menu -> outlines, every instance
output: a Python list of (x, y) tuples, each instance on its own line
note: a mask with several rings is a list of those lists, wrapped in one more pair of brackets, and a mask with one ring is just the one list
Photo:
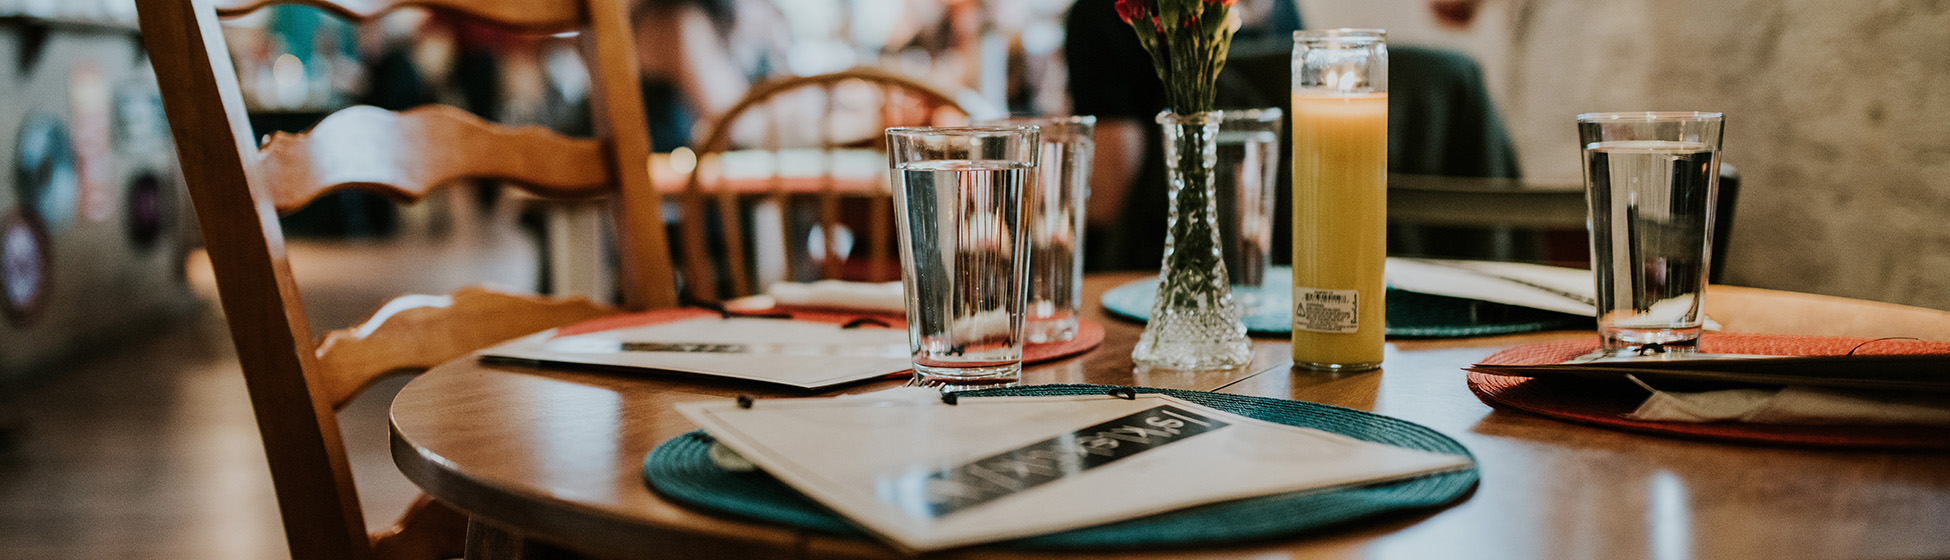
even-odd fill
[(837, 324), (764, 318), (705, 317), (563, 336), (560, 330), (546, 331), (481, 351), (482, 360), (612, 367), (725, 377), (815, 389), (905, 372), (912, 368), (905, 329), (849, 328)]
[(899, 548), (919, 552), (1056, 532), (1221, 501), (1398, 479), (1469, 467), (1469, 459), (1366, 442), (1328, 432), (1261, 421), (1162, 395), (1098, 396), (965, 398), (949, 404), (938, 398), (834, 398), (759, 400), (746, 407), (728, 400), (680, 404), (677, 409), (719, 441), (770, 474)]

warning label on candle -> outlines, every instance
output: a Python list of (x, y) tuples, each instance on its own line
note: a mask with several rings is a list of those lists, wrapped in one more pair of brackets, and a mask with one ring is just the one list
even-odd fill
[(1326, 333), (1353, 333), (1358, 331), (1358, 290), (1334, 290), (1294, 287), (1293, 330)]

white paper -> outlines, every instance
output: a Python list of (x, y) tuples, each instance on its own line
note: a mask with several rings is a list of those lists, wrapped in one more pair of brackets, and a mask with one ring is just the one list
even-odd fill
[(813, 389), (884, 376), (911, 369), (906, 330), (879, 328), (844, 329), (834, 324), (773, 319), (705, 317), (637, 327), (566, 336), (547, 331), (482, 351), (482, 356), (529, 361), (643, 368), (768, 382)]
[(1386, 263), (1386, 282), (1395, 288), (1414, 292), (1515, 305), (1590, 317), (1595, 317), (1595, 280), (1590, 270), (1520, 263), (1454, 260), (1387, 258)]
[[(966, 398), (953, 405), (908, 398), (793, 399), (761, 400), (744, 410), (729, 400), (681, 404), (676, 408), (719, 441), (774, 476), (899, 547), (924, 551), (1051, 533), (1226, 500), (1400, 478), (1467, 467), (1468, 459), (1364, 442), (1326, 432), (1259, 421), (1160, 395), (1140, 395), (1135, 401), (1110, 396)], [(1114, 460), (1098, 454), (1125, 453)]]

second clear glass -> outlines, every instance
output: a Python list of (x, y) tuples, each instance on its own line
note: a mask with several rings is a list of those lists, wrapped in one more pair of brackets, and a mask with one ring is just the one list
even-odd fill
[(1077, 332), (1082, 294), (1084, 215), (1094, 149), (1093, 133), (1096, 119), (1092, 116), (1065, 116), (1061, 117), (1024, 117), (982, 122), (978, 125), (1038, 126), (1041, 137), (1040, 160), (1037, 171), (1023, 198), (1030, 271), (1023, 334), (1028, 343), (1062, 342), (1073, 339)]
[(1244, 309), (1254, 308), (1270, 262), (1273, 233), (1284, 112), (1276, 107), (1254, 109), (1227, 109), (1213, 112), (1220, 122), (1216, 143), (1215, 193), (1222, 254), (1236, 298)]

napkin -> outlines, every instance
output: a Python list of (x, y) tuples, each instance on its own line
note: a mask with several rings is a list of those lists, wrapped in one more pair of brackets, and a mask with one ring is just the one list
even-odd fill
[(1386, 263), (1386, 280), (1390, 287), (1406, 291), (1541, 309), (1582, 316), (1595, 316), (1595, 284), (1590, 270), (1520, 263), (1427, 259), (1387, 258)]
[[(1596, 317), (1595, 281), (1591, 270), (1523, 263), (1465, 260), (1397, 258), (1386, 258), (1386, 281), (1392, 289), (1538, 309), (1588, 317)], [(1710, 332), (1722, 329), (1711, 317), (1701, 314), (1702, 327)], [(1689, 300), (1677, 299), (1662, 304), (1685, 306), (1691, 304)]]
[(1697, 423), (1718, 422), (1739, 422), (1763, 424), (1826, 425), (1895, 425), (1950, 426), (1950, 395), (1854, 391), (1797, 386), (1774, 389), (1751, 388), (1698, 392), (1671, 392), (1658, 390), (1633, 377), (1627, 377), (1653, 394), (1626, 418), (1630, 420)]
[(901, 282), (870, 283), (833, 280), (825, 280), (811, 283), (795, 283), (789, 282), (773, 283), (766, 292), (777, 305), (789, 307), (839, 309), (893, 313), (905, 313), (905, 301)]

